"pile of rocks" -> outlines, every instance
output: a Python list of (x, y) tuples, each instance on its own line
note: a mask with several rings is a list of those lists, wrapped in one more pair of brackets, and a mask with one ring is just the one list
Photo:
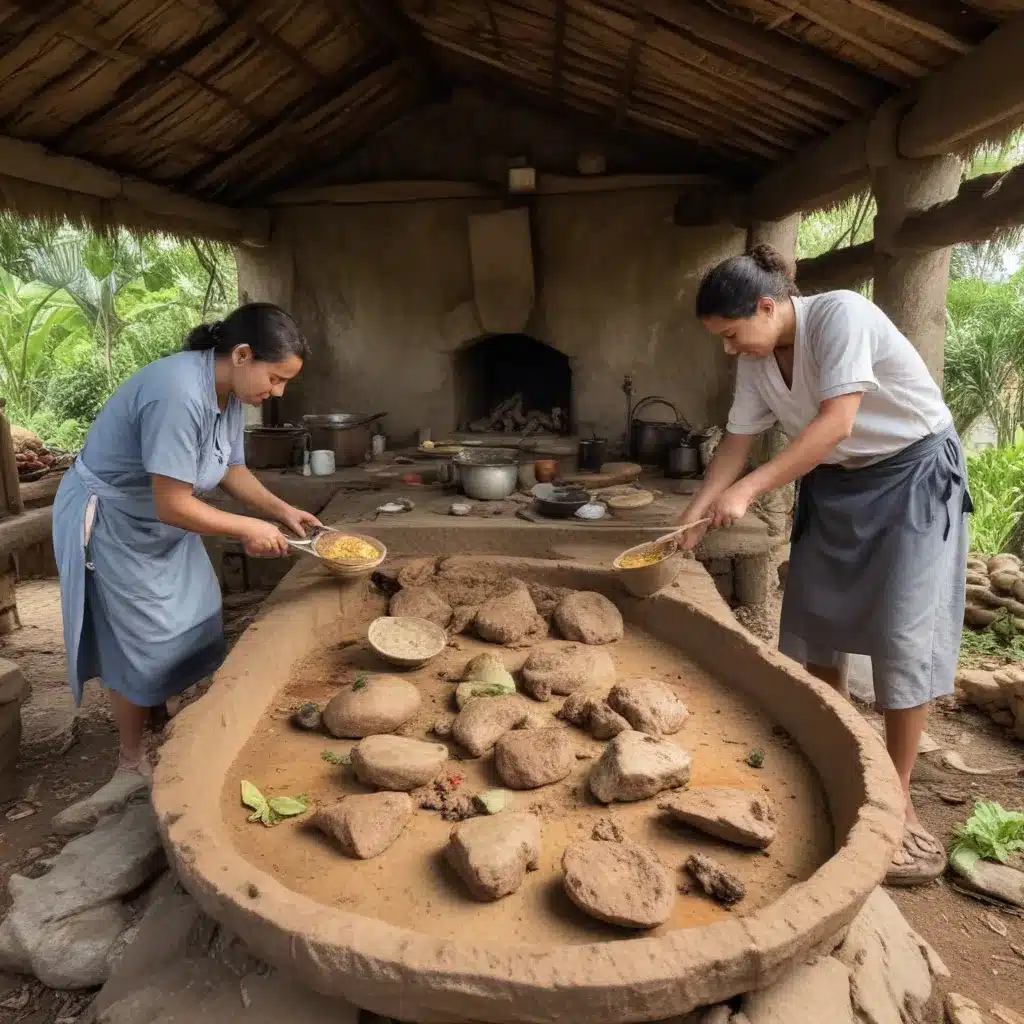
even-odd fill
[(994, 722), (1011, 730), (1016, 738), (1024, 741), (1024, 666), (1012, 665), (997, 670), (961, 669), (956, 678), (956, 695), (961, 702), (971, 705), (988, 714)]
[(1024, 631), (1024, 575), (1021, 568), (1021, 560), (1013, 554), (1000, 554), (986, 558), (977, 554), (971, 554), (967, 561), (966, 598), (964, 625), (977, 630), (990, 628), (999, 629), (1001, 622), (1009, 632)]

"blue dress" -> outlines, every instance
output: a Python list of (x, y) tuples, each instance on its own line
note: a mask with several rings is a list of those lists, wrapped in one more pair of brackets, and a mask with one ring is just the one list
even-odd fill
[(80, 704), (85, 682), (94, 677), (138, 706), (155, 707), (216, 670), (226, 656), (219, 584), (200, 535), (161, 522), (155, 511), (151, 475), (167, 476), (192, 485), (194, 494), (213, 491), (231, 466), (244, 464), (244, 416), (242, 404), (232, 395), (224, 412), (219, 409), (214, 377), (214, 352), (183, 352), (155, 361), (129, 378), (105, 404), (87, 436), (85, 446), (58, 488), (53, 510), (53, 539), (59, 573), (69, 680), (76, 704)]

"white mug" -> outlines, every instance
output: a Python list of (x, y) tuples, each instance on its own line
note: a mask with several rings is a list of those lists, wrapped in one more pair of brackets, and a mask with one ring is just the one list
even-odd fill
[(314, 450), (311, 454), (311, 468), (312, 474), (318, 476), (329, 475), (335, 472), (335, 454), (333, 450), (325, 449), (320, 450)]

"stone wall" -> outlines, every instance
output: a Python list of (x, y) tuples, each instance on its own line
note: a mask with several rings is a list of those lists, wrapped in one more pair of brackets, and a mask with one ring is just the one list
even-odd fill
[[(315, 352), (303, 374), (289, 389), (283, 407), (287, 419), (312, 411), (387, 411), (386, 429), (392, 441), (408, 441), (419, 427), (429, 427), (436, 438), (456, 428), (453, 354), (477, 339), (472, 330), (454, 328), (451, 313), (473, 297), (468, 217), (503, 208), (500, 199), (454, 199), (399, 203), (281, 208), (275, 215), (274, 242), (268, 249), (239, 251), (239, 292), (247, 299), (276, 301), (290, 308), (308, 334)], [(669, 398), (696, 427), (724, 421), (731, 387), (728, 361), (693, 316), (694, 293), (703, 269), (743, 247), (743, 234), (730, 229), (681, 229), (671, 223), (676, 188), (654, 188), (582, 195), (540, 196), (530, 201), (537, 299), (525, 332), (565, 353), (572, 360), (575, 424), (619, 440), (625, 424), (624, 374), (632, 374), (637, 398), (656, 392)]]

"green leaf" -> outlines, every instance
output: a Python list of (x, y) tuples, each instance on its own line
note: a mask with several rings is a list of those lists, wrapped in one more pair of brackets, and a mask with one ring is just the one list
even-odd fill
[(82, 261), (85, 266), (96, 278), (101, 279), (107, 278), (115, 269), (115, 256), (109, 245), (101, 238), (94, 236), (87, 243), (82, 253)]
[(351, 688), (355, 691), (361, 690), (367, 686), (369, 682), (369, 677), (365, 674), (360, 674), (355, 679)]
[(269, 809), (266, 801), (260, 790), (244, 779), (241, 783), (241, 798), (243, 805), (255, 812), (247, 820), (252, 821), (263, 820)]
[(271, 798), (268, 802), (270, 808), (274, 814), (281, 818), (288, 818), (300, 815), (307, 811), (307, 803), (302, 797), (294, 797), (282, 796)]
[(340, 755), (330, 750), (324, 750), (321, 755), (322, 760), (328, 763), (341, 766), (346, 766), (351, 764), (351, 754), (344, 754)]
[(954, 825), (952, 830), (954, 841), (951, 847), (951, 859), (956, 859), (958, 863), (972, 866), (979, 858), (1006, 863), (1011, 854), (1024, 850), (1024, 813), (1007, 811), (997, 802), (977, 801), (972, 814), (965, 823)]

